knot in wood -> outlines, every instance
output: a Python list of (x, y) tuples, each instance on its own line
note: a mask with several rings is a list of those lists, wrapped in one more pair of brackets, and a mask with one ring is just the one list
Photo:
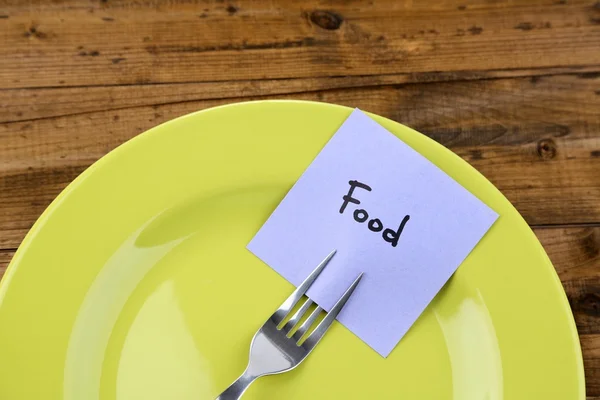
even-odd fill
[(329, 30), (337, 30), (341, 25), (344, 19), (339, 15), (331, 11), (315, 10), (310, 15), (310, 21), (316, 25), (324, 29)]
[(556, 156), (557, 152), (557, 148), (555, 142), (551, 139), (543, 139), (538, 142), (537, 147), (537, 153), (540, 158), (546, 160), (552, 159)]

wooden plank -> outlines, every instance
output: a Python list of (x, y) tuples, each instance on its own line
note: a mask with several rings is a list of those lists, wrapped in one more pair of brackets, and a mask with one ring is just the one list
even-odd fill
[(588, 400), (600, 395), (600, 273), (600, 226), (592, 227), (577, 227), (536, 228), (535, 232), (551, 259), (563, 284), (573, 312), (580, 338), (583, 355)]
[(536, 228), (535, 232), (552, 261), (563, 284), (573, 311), (579, 334), (600, 334), (600, 273), (600, 226), (596, 227), (571, 227), (549, 228)]
[(527, 77), (535, 79), (560, 74), (578, 74), (592, 76), (600, 72), (600, 65), (592, 67), (563, 67), (536, 69), (519, 69), (476, 71), (435, 72), (356, 76), (286, 79), (244, 80), (217, 82), (119, 85), (109, 86), (40, 88), (31, 89), (27, 88), (0, 90), (0, 123), (23, 121), (132, 107), (202, 100), (229, 99), (237, 98), (241, 95), (248, 96), (286, 95), (337, 89), (345, 89), (416, 83), (450, 82), (460, 80), (472, 80)]
[(0, 249), (0, 279), (1, 279), (8, 265), (14, 254), (14, 250), (11, 249), (7, 250)]
[(600, 394), (600, 273), (600, 226), (594, 227), (576, 227), (538, 228), (534, 230), (543, 245), (554, 265), (566, 291), (576, 322), (583, 354), (587, 393), (589, 399), (599, 398)]
[(426, 0), (417, 2), (398, 2), (394, 0), (371, 0), (368, 7), (358, 1), (323, 1), (317, 6), (311, 1), (274, 1), (240, 0), (235, 3), (180, 0), (161, 2), (154, 0), (81, 2), (74, 0), (56, 2), (34, 1), (2, 0), (0, 24), (0, 87), (4, 88), (190, 82), (296, 78), (417, 73), (437, 71), (495, 70), (599, 65), (600, 8), (588, 0), (541, 0), (505, 2), (474, 0), (462, 4), (451, 1)]
[(581, 335), (580, 340), (584, 358), (584, 365), (586, 380), (586, 390), (588, 396), (596, 396), (592, 399), (600, 399), (600, 335)]
[[(593, 74), (541, 77), (403, 85), (310, 92), (281, 96), (276, 98), (316, 100), (358, 107), (390, 118), (415, 128), (445, 145), (467, 160), (485, 175), (509, 198), (531, 225), (600, 222), (600, 113), (600, 76)], [(85, 113), (61, 117), (0, 124), (0, 247), (16, 247), (36, 218), (56, 195), (87, 166), (126, 140), (158, 124), (184, 114), (216, 105), (255, 98), (242, 98), (189, 101)], [(93, 93), (106, 103), (110, 101), (111, 92), (109, 88), (104, 94)], [(89, 103), (85, 92), (73, 102)]]

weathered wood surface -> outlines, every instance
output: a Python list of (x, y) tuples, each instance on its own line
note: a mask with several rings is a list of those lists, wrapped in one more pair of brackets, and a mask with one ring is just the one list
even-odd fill
[(14, 251), (10, 250), (0, 250), (0, 278), (1, 278), (5, 271), (11, 259), (14, 254)]
[(579, 334), (584, 357), (584, 363), (588, 395), (600, 396), (600, 267), (600, 227), (568, 227), (536, 228), (535, 232), (545, 248), (555, 267), (563, 284), (573, 311)]
[(597, 45), (600, 39), (600, 11), (593, 2), (577, 0), (520, 1), (394, 1), (308, 1), (282, 2), (246, 1), (226, 2), (178, 1), (162, 2), (155, 0), (129, 1), (85, 1), (69, 0), (56, 2), (4, 0), (0, 54), (11, 61), (4, 66), (4, 87), (90, 86), (120, 84), (213, 81), (272, 78), (283, 79), (323, 76), (371, 75), (449, 71), (534, 68), (597, 65), (600, 61)]
[(600, 396), (600, 2), (587, 0), (473, 1), (424, 0), (420, 1), (265, 1), (135, 0), (66, 0), (44, 1), (0, 0), (0, 276), (29, 228), (54, 197), (85, 168), (118, 145), (152, 126), (190, 112), (230, 102), (276, 98), (316, 100), (358, 107), (390, 118), (416, 129), (442, 143), (471, 163), (500, 189), (531, 224), (549, 254), (564, 285), (575, 316), (584, 353), (589, 400)]
[[(80, 89), (28, 89), (16, 92), (27, 94), (27, 101), (21, 102), (20, 108), (31, 115), (27, 120), (1, 123), (0, 128), (0, 216), (0, 246), (16, 247), (33, 222), (61, 189), (90, 164), (119, 144), (153, 126), (181, 115), (212, 106), (242, 100), (268, 98), (308, 99), (355, 106), (397, 120), (430, 136), (462, 156), (489, 178), (513, 203), (531, 225), (549, 224), (600, 223), (600, 74), (587, 72), (544, 76), (394, 85), (389, 84), (319, 90), (312, 86), (305, 92), (298, 86), (290, 93), (281, 92), (275, 95), (203, 99), (203, 94), (196, 84), (169, 86), (162, 99), (159, 94), (137, 97), (144, 90), (127, 92), (122, 88), (96, 87), (90, 92)], [(37, 113), (45, 114), (50, 106), (53, 113), (65, 115), (46, 117)], [(102, 110), (88, 111), (90, 104), (102, 104)], [(7, 103), (18, 94), (4, 96)], [(185, 100), (178, 101), (178, 94), (183, 91)], [(265, 83), (267, 94), (270, 85)]]

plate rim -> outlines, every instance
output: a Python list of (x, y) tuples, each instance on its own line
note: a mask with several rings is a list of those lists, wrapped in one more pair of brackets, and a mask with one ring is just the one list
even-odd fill
[[(332, 103), (305, 100), (283, 99), (268, 99), (266, 100), (255, 100), (223, 104), (184, 114), (152, 127), (126, 140), (95, 161), (81, 172), (77, 177), (67, 184), (42, 212), (28, 231), (19, 245), (0, 280), (0, 307), (2, 307), (6, 293), (15, 274), (21, 259), (34, 239), (37, 233), (50, 216), (60, 205), (66, 196), (97, 169), (108, 163), (130, 147), (156, 134), (165, 126), (214, 110), (263, 104), (280, 103), (316, 105), (344, 109), (350, 111), (355, 108)], [(547, 270), (553, 277), (553, 281), (560, 296), (562, 305), (570, 316), (568, 326), (573, 346), (572, 350), (577, 366), (576, 374), (579, 382), (579, 391), (582, 400), (586, 398), (586, 384), (582, 350), (580, 339), (572, 309), (570, 305), (563, 285), (546, 251), (532, 229), (519, 212), (503, 193), (487, 178), (467, 161), (445, 146), (413, 128), (383, 116), (363, 110), (368, 115), (378, 121), (385, 121), (391, 124), (398, 124), (421, 136), (430, 146), (452, 158), (455, 162), (459, 162), (490, 184), (506, 203), (510, 205), (528, 229), (528, 234), (533, 236), (534, 241), (544, 256)]]

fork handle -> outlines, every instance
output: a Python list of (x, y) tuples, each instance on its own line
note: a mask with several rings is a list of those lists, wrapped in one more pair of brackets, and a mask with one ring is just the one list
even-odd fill
[(239, 378), (235, 381), (224, 391), (215, 399), (218, 400), (236, 400), (240, 399), (243, 394), (247, 389), (259, 376), (253, 375), (246, 370)]

